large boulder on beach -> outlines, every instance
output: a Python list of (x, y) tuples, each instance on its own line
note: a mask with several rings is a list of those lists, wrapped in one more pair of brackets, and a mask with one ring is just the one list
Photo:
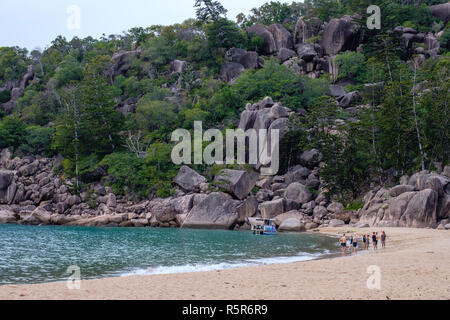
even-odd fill
[(345, 222), (342, 220), (336, 219), (332, 219), (329, 224), (328, 226), (332, 228), (337, 227), (341, 227), (345, 226)]
[(438, 218), (441, 219), (445, 219), (449, 217), (450, 217), (450, 194), (446, 195), (443, 196), (440, 201), (438, 211)]
[(37, 207), (32, 213), (33, 216), (43, 224), (46, 225), (50, 224), (51, 218), (51, 213), (42, 207)]
[(371, 226), (390, 227), (410, 227), (417, 228), (436, 227), (439, 218), (442, 218), (441, 211), (444, 204), (444, 197), (439, 198), (438, 192), (432, 189), (426, 189), (419, 191), (408, 191), (404, 192), (393, 198), (391, 194), (392, 190), (388, 191), (381, 188), (378, 192), (370, 192), (366, 198), (366, 203), (359, 213), (361, 223), (366, 223)]
[(173, 201), (170, 199), (159, 199), (152, 201), (149, 205), (149, 209), (152, 214), (158, 222), (163, 223), (167, 223), (171, 221), (176, 219), (177, 212), (175, 209)]
[(214, 180), (215, 184), (226, 190), (237, 198), (241, 200), (245, 199), (249, 194), (255, 186), (257, 180), (256, 176), (251, 174), (244, 170), (238, 170), (224, 169), (216, 176)]
[(258, 201), (256, 197), (252, 196), (250, 196), (240, 204), (237, 206), (237, 210), (239, 215), (237, 223), (244, 223), (248, 217), (253, 217), (256, 213), (258, 209)]
[(94, 227), (102, 227), (107, 225), (110, 223), (109, 216), (110, 215), (101, 215), (101, 216), (85, 218), (72, 221), (66, 224), (68, 226), (75, 226)]
[(405, 224), (406, 227), (423, 228), (433, 226), (437, 221), (437, 215), (436, 215), (438, 195), (434, 190), (429, 189), (425, 189), (415, 194), (409, 202), (404, 214)]
[(275, 219), (275, 224), (278, 226), (280, 226), (284, 221), (289, 219), (293, 219), (293, 218), (298, 220), (301, 221), (303, 217), (303, 214), (296, 210), (293, 210), (286, 212), (276, 216)]
[(281, 224), (278, 229), (279, 231), (296, 232), (305, 232), (306, 230), (306, 228), (304, 224), (302, 224), (300, 220), (296, 218), (290, 218), (285, 220), (281, 223)]
[(9, 210), (0, 210), (0, 224), (9, 224), (16, 223), (17, 220), (14, 212)]
[(193, 206), (195, 196), (194, 194), (191, 194), (173, 199), (172, 203), (177, 215), (189, 213)]
[(199, 189), (201, 184), (207, 182), (206, 178), (202, 176), (192, 169), (187, 166), (182, 166), (174, 180), (175, 183), (185, 190), (191, 192), (200, 190)]
[(231, 199), (222, 193), (214, 192), (209, 195), (199, 204), (193, 207), (188, 216), (184, 221), (183, 227), (190, 228), (215, 229), (231, 229), (237, 221), (239, 215), (236, 206), (236, 202)]
[(341, 203), (337, 202), (332, 202), (327, 208), (327, 210), (335, 214), (343, 214), (344, 212), (344, 207)]

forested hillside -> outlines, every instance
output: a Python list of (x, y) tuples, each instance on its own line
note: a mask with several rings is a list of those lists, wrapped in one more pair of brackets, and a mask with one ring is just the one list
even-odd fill
[[(133, 200), (171, 196), (174, 191), (173, 181), (180, 167), (173, 164), (170, 155), (172, 150), (171, 133), (178, 128), (193, 130), (193, 121), (203, 121), (204, 130), (211, 128), (225, 129), (238, 127), (241, 114), (248, 103), (253, 104), (268, 96), (293, 111), (289, 118), (289, 130), (284, 136), (281, 150), (282, 174), (299, 163), (303, 151), (317, 149), (321, 158), (320, 177), (329, 192), (349, 204), (375, 185), (394, 184), (404, 175), (423, 170), (442, 170), (450, 158), (450, 112), (449, 108), (450, 44), (449, 3), (440, 0), (382, 1), (354, 0), (343, 1), (315, 0), (289, 4), (271, 2), (235, 18), (226, 16), (227, 10), (218, 1), (192, 1), (197, 11), (197, 18), (168, 26), (137, 27), (118, 35), (105, 36), (99, 39), (58, 37), (43, 51), (11, 47), (0, 48), (0, 150), (7, 147), (17, 157), (36, 156), (63, 158), (56, 172), (73, 183), (72, 194), (78, 194), (91, 184), (101, 182)], [(367, 9), (372, 3), (381, 7), (381, 29), (368, 30), (366, 21), (369, 16)], [(212, 180), (221, 167), (197, 166), (193, 168)]]

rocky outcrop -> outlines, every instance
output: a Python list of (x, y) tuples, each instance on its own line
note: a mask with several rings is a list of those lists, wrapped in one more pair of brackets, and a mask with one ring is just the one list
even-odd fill
[(281, 24), (271, 24), (268, 29), (272, 34), (275, 41), (277, 51), (278, 51), (283, 48), (290, 49), (294, 48), (293, 47), (293, 39), (291, 33)]
[(125, 73), (131, 68), (131, 64), (132, 60), (140, 57), (141, 52), (140, 48), (136, 50), (128, 51), (121, 51), (114, 54), (111, 59), (113, 63), (111, 67), (111, 72), (110, 70), (111, 75), (113, 78), (121, 75), (127, 74)]
[(249, 37), (256, 36), (261, 37), (263, 40), (263, 44), (261, 49), (261, 53), (264, 55), (269, 55), (274, 54), (277, 50), (277, 44), (272, 33), (270, 32), (266, 26), (258, 24), (256, 24), (246, 29), (249, 36)]
[(312, 18), (308, 19), (302, 16), (297, 22), (295, 28), (293, 37), (294, 41), (294, 45), (296, 46), (301, 43), (307, 43), (308, 40), (314, 37), (318, 37), (322, 33), (323, 29), (323, 22), (318, 18)]
[(226, 63), (222, 65), (219, 75), (219, 80), (230, 83), (234, 83), (234, 82), (240, 75), (243, 72), (247, 69), (258, 69), (264, 67), (264, 59), (259, 56), (257, 52), (251, 51), (247, 51), (243, 49), (237, 48), (230, 48), (226, 53), (225, 57)]
[(355, 105), (356, 103), (361, 101), (361, 96), (359, 92), (358, 91), (355, 91), (344, 94), (343, 96), (337, 98), (338, 101), (340, 106), (341, 107), (345, 109), (346, 109)]
[(360, 42), (360, 27), (350, 16), (345, 16), (340, 19), (332, 19), (326, 26), (324, 30), (322, 39), (321, 44), (325, 50), (328, 55), (335, 55), (341, 52), (348, 50), (354, 51), (358, 46)]
[(192, 208), (182, 227), (191, 228), (222, 229), (231, 229), (234, 225), (239, 217), (239, 214), (236, 207), (236, 202), (232, 200), (224, 194), (215, 192), (209, 195), (200, 203)]
[(284, 197), (289, 200), (295, 201), (297, 203), (302, 205), (311, 201), (313, 197), (312, 193), (308, 190), (306, 186), (300, 183), (296, 182), (294, 182), (288, 186), (285, 192)]
[(220, 71), (219, 78), (221, 81), (228, 82), (233, 82), (238, 78), (241, 73), (245, 71), (245, 67), (241, 64), (236, 62), (230, 62), (223, 64)]
[(433, 16), (438, 18), (441, 19), (444, 24), (446, 24), (450, 19), (450, 2), (448, 2), (446, 3), (440, 4), (431, 6), (429, 7)]
[(200, 187), (201, 184), (206, 182), (206, 178), (198, 174), (198, 173), (187, 166), (182, 166), (177, 175), (174, 179), (174, 182), (185, 190), (188, 191), (197, 191), (201, 188)]
[(277, 57), (280, 59), (281, 63), (283, 63), (296, 56), (296, 52), (293, 50), (285, 48), (281, 48), (278, 53)]
[(315, 46), (312, 44), (299, 44), (297, 47), (297, 54), (299, 58), (306, 62), (310, 62), (313, 61), (314, 58), (318, 56), (318, 52), (316, 50)]
[(14, 110), (17, 105), (19, 98), (21, 98), (24, 94), (26, 88), (29, 84), (34, 78), (35, 77), (35, 73), (33, 65), (29, 65), (31, 66), (28, 66), (27, 71), (22, 78), (18, 85), (18, 87), (15, 87), (11, 89), (11, 93), (10, 100), (7, 102), (0, 105), (0, 108), (4, 110), (6, 113), (10, 113)]
[[(263, 129), (269, 130), (268, 133), (272, 129), (278, 129), (280, 134), (280, 140), (289, 129), (287, 118), (294, 113), (290, 109), (285, 107), (280, 103), (275, 103), (272, 98), (267, 97), (262, 100), (254, 104), (248, 104), (246, 107), (244, 112), (242, 112), (239, 123), (239, 129), (246, 131), (250, 129), (258, 130)], [(261, 162), (253, 167), (258, 170), (270, 165), (271, 161), (271, 150), (265, 150), (268, 152), (262, 152), (259, 149), (260, 155), (257, 159)], [(258, 138), (258, 146), (260, 146), (259, 136)], [(266, 146), (271, 144), (266, 142)], [(268, 137), (270, 143), (271, 142), (270, 137)]]
[(264, 202), (260, 204), (259, 208), (261, 212), (261, 216), (265, 219), (270, 219), (274, 218), (283, 213), (284, 213), (284, 203), (283, 199), (278, 199), (276, 200)]
[(257, 52), (252, 51), (248, 51), (242, 55), (238, 61), (241, 65), (243, 65), (245, 69), (258, 69), (263, 67), (264, 65), (264, 59), (259, 56)]
[(215, 184), (223, 188), (229, 192), (238, 199), (242, 200), (247, 197), (252, 190), (255, 186), (257, 180), (255, 176), (243, 170), (236, 170), (224, 169), (216, 176), (214, 180)]
[[(328, 199), (320, 191), (320, 182), (317, 175), (317, 168), (308, 169), (301, 166), (296, 166), (283, 176), (259, 176), (257, 172), (250, 173), (246, 171), (225, 169), (214, 178), (215, 183), (209, 186), (205, 178), (187, 166), (181, 168), (173, 183), (176, 188), (175, 196), (165, 199), (153, 199), (134, 203), (122, 195), (116, 195), (110, 187), (95, 184), (84, 190), (79, 194), (70, 194), (74, 182), (54, 174), (53, 166), (61, 160), (31, 157), (11, 159), (11, 153), (4, 149), (0, 154), (0, 223), (36, 225), (59, 225), (97, 227), (176, 227), (230, 229), (249, 229), (247, 218), (258, 217), (275, 218), (279, 227), (284, 222), (282, 230), (301, 231), (328, 224), (338, 211), (336, 203), (327, 211)], [(282, 117), (286, 115), (284, 107), (274, 103), (272, 99), (267, 98), (250, 107), (255, 110), (267, 110), (272, 118)], [(317, 190), (318, 197), (311, 193), (309, 188)], [(215, 187), (226, 192), (213, 192)], [(289, 221), (284, 221), (288, 219), (298, 219)], [(256, 185), (261, 189), (255, 190)]]
[(170, 63), (170, 70), (172, 73), (176, 73), (180, 74), (183, 73), (187, 66), (187, 61), (175, 60)]
[(318, 166), (322, 158), (322, 156), (318, 150), (314, 149), (310, 150), (308, 150), (303, 152), (300, 156), (299, 160), (300, 164), (310, 169), (312, 169)]
[(391, 188), (389, 190), (382, 188), (376, 191), (371, 191), (366, 195), (364, 207), (358, 213), (360, 218), (359, 222), (368, 224), (371, 226), (394, 227), (408, 227), (421, 228), (430, 227), (434, 228), (440, 225), (440, 221), (446, 219), (450, 213), (449, 196), (450, 198), (450, 179), (443, 175), (427, 171), (422, 171), (411, 176), (402, 178), (404, 184), (398, 185)]
[(302, 224), (300, 220), (296, 218), (291, 218), (284, 220), (279, 227), (278, 231), (297, 232), (302, 232), (306, 231), (306, 228), (304, 224)]

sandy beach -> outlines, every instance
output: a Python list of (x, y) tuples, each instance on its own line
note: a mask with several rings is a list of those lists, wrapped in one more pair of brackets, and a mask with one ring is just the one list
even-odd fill
[[(121, 277), (82, 281), (80, 290), (69, 290), (65, 282), (30, 285), (8, 285), (0, 286), (0, 299), (124, 299), (163, 299), (190, 300), (239, 299), (261, 300), (344, 299), (450, 299), (450, 232), (427, 229), (386, 228), (388, 240), (386, 249), (372, 250), (357, 255), (285, 264), (270, 265), (194, 273)], [(367, 282), (371, 275), (368, 271), (369, 266), (378, 266), (381, 274), (380, 289), (368, 289)], [(319, 232), (334, 235), (343, 232), (354, 231), (367, 234), (381, 229), (324, 228)]]

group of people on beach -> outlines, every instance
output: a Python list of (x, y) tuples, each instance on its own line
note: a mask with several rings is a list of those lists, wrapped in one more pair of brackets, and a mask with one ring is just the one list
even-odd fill
[(365, 234), (361, 237), (356, 233), (347, 238), (346, 234), (343, 234), (339, 241), (342, 249), (342, 253), (344, 256), (348, 247), (351, 253), (358, 253), (359, 241), (362, 240), (363, 250), (369, 250), (370, 246), (370, 242), (372, 240), (373, 250), (378, 250), (378, 242), (381, 241), (382, 248), (385, 248), (386, 244), (386, 239), (387, 237), (385, 231), (382, 231), (380, 237), (377, 232), (373, 232), (372, 236)]

